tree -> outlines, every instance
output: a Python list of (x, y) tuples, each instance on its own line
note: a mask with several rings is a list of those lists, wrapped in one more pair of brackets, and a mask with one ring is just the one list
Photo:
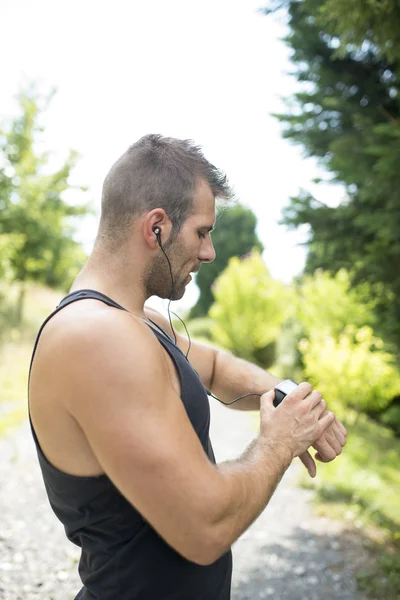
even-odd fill
[[(292, 59), (296, 66), (296, 76), (300, 84), (300, 91), (290, 100), (288, 113), (276, 115), (285, 125), (285, 136), (304, 147), (307, 155), (316, 157), (333, 176), (332, 181), (343, 182), (347, 191), (347, 199), (336, 208), (329, 207), (305, 191), (293, 198), (283, 214), (283, 223), (291, 227), (307, 224), (310, 228), (306, 271), (312, 273), (317, 267), (335, 272), (344, 267), (351, 273), (354, 284), (366, 281), (371, 283), (377, 296), (376, 311), (379, 317), (381, 334), (395, 343), (400, 350), (400, 303), (396, 300), (400, 295), (400, 236), (400, 171), (397, 158), (400, 154), (400, 59), (397, 46), (389, 53), (382, 37), (392, 28), (392, 2), (379, 3), (375, 0), (366, 3), (358, 0), (341, 16), (342, 0), (288, 0), (290, 34), (285, 39), (293, 50)], [(368, 28), (369, 20), (380, 4), (383, 9), (377, 28)], [(358, 17), (359, 25), (351, 35), (351, 23)], [(393, 41), (400, 30), (393, 30)], [(397, 23), (400, 15), (397, 11), (394, 18)], [(348, 12), (351, 16), (345, 27)], [(366, 38), (361, 39), (365, 28)]]
[(314, 331), (308, 339), (301, 342), (299, 348), (303, 355), (304, 373), (307, 380), (320, 389), (332, 410), (342, 419), (346, 419), (346, 408), (350, 407), (360, 412), (369, 410), (380, 411), (386, 408), (396, 395), (400, 394), (400, 376), (396, 365), (395, 356), (386, 350), (382, 340), (375, 337), (370, 327), (357, 328), (349, 324), (339, 336), (333, 336), (320, 331)]
[(375, 304), (375, 299), (371, 296), (369, 286), (365, 284), (356, 288), (352, 287), (348, 272), (342, 269), (333, 276), (318, 269), (312, 276), (308, 275), (303, 278), (297, 290), (296, 309), (296, 318), (301, 324), (304, 337), (308, 337), (322, 331), (331, 336), (336, 337), (344, 332), (349, 324), (359, 329), (365, 326), (373, 327), (376, 322), (373, 311)]
[[(344, 333), (349, 324), (357, 330), (367, 326), (374, 330), (376, 323), (376, 317), (374, 311), (376, 301), (367, 283), (355, 287), (351, 286), (351, 279), (348, 272), (343, 269), (339, 270), (334, 276), (319, 269), (312, 275), (303, 276), (300, 281), (294, 283), (293, 317), (285, 323), (279, 336), (277, 368), (281, 377), (300, 381), (305, 379), (303, 353), (299, 351), (299, 344), (301, 340), (315, 340), (318, 336), (331, 339), (336, 343), (340, 335)], [(318, 370), (312, 374), (318, 374)]]
[(19, 284), (20, 292), (17, 310), (17, 320), (20, 324), (22, 318), (25, 287), (26, 281), (36, 281), (52, 287), (68, 288), (76, 272), (83, 264), (86, 257), (80, 245), (72, 239), (75, 230), (74, 221), (77, 217), (89, 214), (89, 204), (73, 205), (63, 200), (63, 193), (71, 187), (67, 181), (78, 159), (77, 153), (71, 150), (64, 164), (56, 171), (49, 173), (49, 153), (38, 151), (37, 144), (43, 129), (40, 124), (41, 106), (44, 102), (33, 90), (20, 92), (18, 97), (20, 114), (10, 121), (1, 125), (0, 134), (0, 277)]
[(275, 12), (283, 7), (290, 7), (296, 2), (301, 4), (309, 16), (309, 22), (314, 22), (322, 31), (339, 37), (336, 42), (338, 56), (343, 56), (350, 46), (359, 48), (367, 43), (374, 46), (375, 51), (382, 56), (386, 57), (391, 61), (398, 61), (400, 57), (400, 14), (398, 0), (354, 0), (350, 3), (346, 0), (322, 0), (317, 3), (313, 0), (270, 0), (264, 13)]
[(374, 314), (375, 299), (366, 283), (356, 288), (352, 287), (349, 274), (343, 269), (333, 276), (318, 269), (313, 275), (306, 275), (295, 288), (294, 315), (280, 334), (278, 350), (282, 351), (282, 345), (287, 348), (288, 339), (297, 347), (298, 354), (289, 352), (291, 363), (280, 353), (278, 365), (281, 375), (298, 381), (309, 380), (322, 392), (330, 407), (342, 418), (346, 418), (346, 409), (350, 407), (368, 413), (396, 430), (400, 424), (393, 400), (400, 391), (400, 372), (396, 364), (396, 358), (389, 347), (374, 333), (377, 318)]
[(341, 48), (345, 48), (351, 45), (360, 47), (366, 42), (372, 44), (378, 53), (392, 61), (400, 61), (400, 13), (398, 0), (354, 0), (350, 3), (346, 0), (325, 0), (321, 5), (317, 21), (321, 26), (334, 33), (340, 32)]
[(233, 207), (218, 211), (215, 231), (212, 235), (213, 242), (216, 253), (216, 259), (206, 268), (202, 268), (196, 276), (196, 282), (200, 291), (199, 299), (190, 312), (190, 319), (206, 316), (214, 300), (212, 286), (218, 275), (224, 270), (232, 256), (241, 256), (250, 252), (253, 248), (262, 251), (263, 247), (255, 232), (257, 221), (253, 211), (238, 204)]
[(292, 309), (290, 290), (281, 283), (272, 279), (264, 262), (256, 250), (243, 260), (233, 256), (229, 261), (228, 266), (216, 280), (214, 289), (215, 301), (208, 314), (212, 320), (211, 329), (212, 338), (218, 345), (228, 349), (238, 356), (259, 364), (264, 367), (270, 366), (274, 358), (274, 346), (279, 334), (282, 323), (288, 318)]

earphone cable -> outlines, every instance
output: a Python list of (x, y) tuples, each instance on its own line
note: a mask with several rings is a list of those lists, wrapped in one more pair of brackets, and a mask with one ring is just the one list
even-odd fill
[(174, 283), (171, 264), (169, 259), (161, 243), (160, 237), (157, 236), (158, 241), (161, 249), (163, 253), (167, 260), (171, 277), (171, 291), (168, 306), (168, 315), (169, 321), (174, 337), (174, 342), (176, 346), (177, 344), (177, 340), (175, 330), (172, 323), (171, 315), (170, 306), (172, 299), (174, 287)]
[(185, 323), (179, 315), (172, 311), (168, 308), (169, 312), (170, 312), (176, 317), (180, 320), (184, 327), (188, 340), (188, 349), (185, 356), (187, 360), (191, 346), (191, 338), (189, 332)]
[[(171, 312), (181, 321), (185, 329), (186, 333), (188, 337), (189, 346), (186, 354), (186, 358), (188, 361), (188, 356), (191, 346), (191, 339), (186, 325), (182, 319), (175, 313), (170, 310), (170, 305), (172, 300), (174, 285), (171, 263), (161, 243), (160, 235), (157, 236), (160, 248), (167, 260), (171, 277), (172, 286), (167, 310), (168, 312), (169, 321), (174, 337), (174, 342), (177, 346), (177, 340), (175, 330), (173, 326), (171, 316)], [(233, 401), (227, 402), (221, 400), (213, 394), (208, 390), (206, 390), (208, 395), (209, 395), (221, 403), (228, 406), (240, 400), (249, 396), (257, 396), (261, 398), (262, 394), (256, 393), (248, 393), (232, 400)]]

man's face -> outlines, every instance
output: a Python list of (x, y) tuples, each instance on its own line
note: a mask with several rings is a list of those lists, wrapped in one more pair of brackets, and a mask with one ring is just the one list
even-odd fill
[[(203, 262), (212, 262), (216, 256), (211, 240), (210, 233), (214, 226), (215, 218), (215, 201), (212, 191), (206, 183), (200, 181), (194, 199), (193, 212), (186, 220), (181, 229), (171, 241), (167, 240), (163, 245), (164, 250), (170, 261), (173, 279), (172, 299), (177, 300), (183, 297), (187, 285), (191, 280), (190, 272), (197, 272)], [(172, 283), (171, 274), (166, 257), (161, 249), (147, 270), (145, 285), (149, 296), (156, 295), (162, 298), (169, 298), (171, 294)]]

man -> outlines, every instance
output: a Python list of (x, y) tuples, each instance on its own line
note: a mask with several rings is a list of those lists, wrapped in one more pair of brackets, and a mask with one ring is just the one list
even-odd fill
[[(77, 597), (81, 600), (228, 600), (232, 567), (230, 547), (266, 506), (278, 483), (294, 457), (300, 456), (313, 476), (316, 464), (306, 450), (313, 445), (318, 459), (328, 462), (337, 456), (345, 443), (345, 429), (326, 408), (320, 393), (303, 382), (275, 409), (273, 388), (280, 380), (257, 367), (209, 346), (193, 343), (188, 354), (188, 340), (176, 335), (165, 318), (144, 306), (150, 296), (181, 298), (193, 272), (216, 257), (210, 237), (215, 221), (215, 199), (231, 197), (226, 177), (205, 159), (199, 148), (189, 142), (149, 134), (132, 146), (112, 167), (104, 182), (100, 225), (93, 252), (73, 284), (71, 291), (44, 323), (36, 341), (29, 384), (31, 424), (50, 504), (65, 528), (68, 538), (82, 548), (79, 570), (84, 586)], [(250, 392), (254, 394), (232, 405), (240, 409), (260, 409), (260, 434), (239, 459), (216, 465), (209, 437), (209, 406), (207, 389), (226, 402)]]

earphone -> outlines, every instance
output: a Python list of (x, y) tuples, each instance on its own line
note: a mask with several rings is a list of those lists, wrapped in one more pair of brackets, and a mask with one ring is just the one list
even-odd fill
[[(156, 226), (152, 229), (156, 236), (158, 244), (161, 250), (167, 259), (170, 272), (172, 285), (171, 288), (171, 292), (168, 305), (168, 312), (169, 322), (174, 335), (174, 342), (177, 347), (177, 340), (175, 330), (172, 324), (171, 316), (171, 312), (181, 321), (185, 329), (186, 333), (188, 337), (189, 346), (185, 357), (188, 361), (188, 356), (191, 346), (191, 339), (185, 323), (179, 316), (170, 310), (170, 306), (172, 299), (174, 283), (171, 264), (169, 259), (162, 245), (161, 238), (161, 231), (160, 227)], [(237, 401), (249, 396), (257, 396), (261, 397), (263, 394), (255, 393), (249, 393), (239, 397), (229, 402), (225, 402), (221, 400), (214, 395), (208, 390), (206, 390), (208, 394), (221, 403), (227, 405), (233, 404)]]

